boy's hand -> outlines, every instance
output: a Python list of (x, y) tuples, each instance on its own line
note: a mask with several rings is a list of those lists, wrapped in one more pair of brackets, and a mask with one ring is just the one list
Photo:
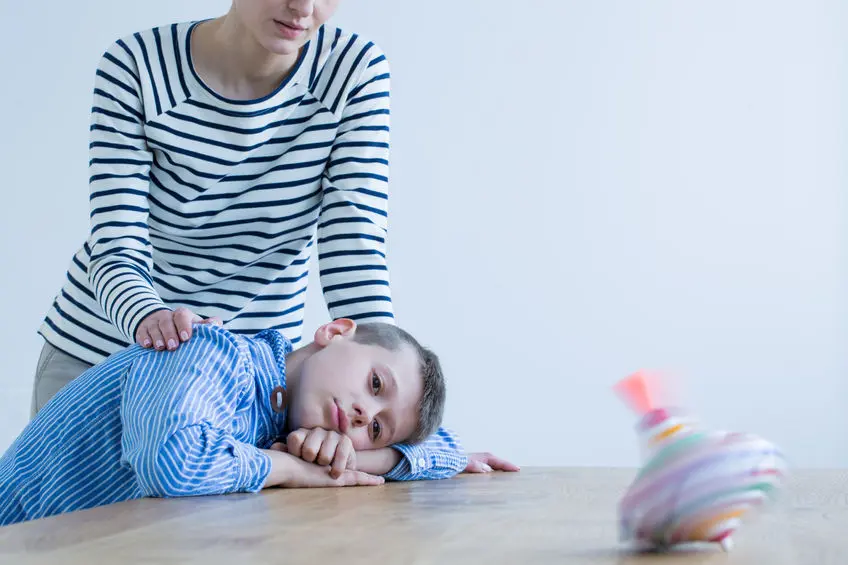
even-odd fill
[(463, 473), (487, 473), (495, 470), (513, 472), (520, 471), (519, 467), (505, 460), (495, 456), (490, 453), (472, 453), (468, 455), (468, 463)]
[(350, 470), (345, 470), (337, 477), (331, 477), (328, 472), (328, 468), (307, 462), (289, 453), (282, 451), (281, 444), (276, 444), (270, 449), (262, 451), (271, 457), (272, 464), (271, 471), (263, 487), (310, 488), (356, 486), (375, 486), (384, 484), (384, 479), (360, 471)]
[(330, 466), (329, 471), (330, 476), (335, 479), (340, 478), (345, 470), (357, 470), (356, 452), (349, 437), (334, 431), (328, 431), (321, 428), (303, 429), (303, 428), (290, 433), (287, 437), (286, 442), (287, 452), (308, 462), (323, 466)]

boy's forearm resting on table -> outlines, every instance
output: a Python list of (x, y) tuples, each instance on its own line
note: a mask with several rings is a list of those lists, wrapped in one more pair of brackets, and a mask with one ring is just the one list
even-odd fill
[(388, 447), (379, 449), (362, 451), (358, 451), (356, 455), (356, 469), (367, 473), (381, 476), (390, 473), (400, 462), (403, 457), (402, 453), (397, 450)]
[[(468, 461), (456, 436), (447, 430), (441, 429), (419, 445), (397, 444), (390, 447), (357, 451), (353, 460), (356, 470), (370, 475), (381, 476), (389, 480), (402, 481), (450, 478), (466, 469)], [(287, 445), (281, 449), (272, 448), (271, 458), (275, 460), (277, 452), (284, 452), (288, 455), (312, 463), (317, 463), (315, 450), (301, 452), (303, 444), (314, 431), (328, 432), (318, 428), (310, 430), (298, 430), (287, 437)], [(335, 468), (337, 464), (338, 450), (331, 465)], [(272, 478), (267, 482), (276, 484), (280, 482)], [(320, 464), (320, 468), (326, 468), (326, 464)], [(346, 456), (341, 457), (346, 460)]]
[[(437, 432), (428, 437), (425, 441), (419, 444), (397, 444), (389, 448), (397, 452), (401, 457), (392, 469), (379, 473), (389, 480), (402, 481), (437, 479), (445, 479), (450, 478), (462, 472), (467, 467), (468, 459), (456, 433), (441, 427)], [(357, 460), (360, 461), (361, 454), (357, 454)], [(381, 459), (378, 463), (385, 464)]]

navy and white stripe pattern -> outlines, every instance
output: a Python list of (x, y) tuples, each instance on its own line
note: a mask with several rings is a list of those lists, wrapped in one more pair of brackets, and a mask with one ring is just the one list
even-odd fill
[(155, 310), (184, 306), (204, 317), (219, 316), (232, 332), (250, 335), (269, 328), (280, 329), (294, 344), (300, 341), (309, 256), (316, 244), (322, 287), (332, 318), (393, 322), (393, 314), (385, 254), (389, 157), (389, 68), (385, 57), (375, 44), (335, 28), (322, 27), (305, 49), (288, 79), (266, 98), (249, 101), (227, 100), (206, 87), (191, 63), (191, 32), (197, 23), (183, 23), (140, 32), (116, 42), (103, 56), (96, 73), (90, 133), (90, 236), (71, 260), (66, 281), (39, 331), (55, 347), (93, 365), (132, 342), (138, 322)]
[(0, 459), (0, 526), (147, 496), (170, 497), (258, 491), (270, 472), (270, 458), (258, 449), (270, 447), (283, 430), (285, 415), (272, 412), (269, 399), (274, 386), (285, 386), (285, 356), (292, 346), (278, 331), (268, 330), (248, 339), (211, 325), (196, 326), (194, 338), (173, 352), (158, 352), (132, 346), (110, 357), (67, 385), (43, 408)]

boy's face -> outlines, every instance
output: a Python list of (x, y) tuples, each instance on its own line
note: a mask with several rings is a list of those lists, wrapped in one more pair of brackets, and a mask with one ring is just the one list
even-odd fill
[(349, 436), (356, 450), (376, 449), (404, 441), (414, 433), (418, 419), (419, 403), (423, 393), (423, 384), (418, 357), (414, 349), (406, 343), (393, 352), (380, 346), (359, 344), (352, 339), (356, 324), (349, 320), (338, 320), (323, 327), (316, 332), (315, 344), (319, 349), (303, 361), (297, 386), (289, 400), (288, 423), (291, 430), (320, 427), (329, 430), (334, 430)]

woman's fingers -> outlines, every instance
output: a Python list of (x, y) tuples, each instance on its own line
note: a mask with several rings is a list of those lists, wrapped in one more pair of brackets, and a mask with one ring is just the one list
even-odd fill
[(150, 324), (147, 326), (149, 335), (150, 335), (153, 344), (153, 348), (157, 350), (157, 351), (161, 351), (165, 349), (165, 340), (163, 335), (159, 327), (158, 322), (154, 324)]
[(223, 325), (221, 318), (213, 316), (201, 321), (200, 323), (213, 325), (215, 326), (222, 327)]
[(223, 327), (222, 319), (215, 317), (204, 319), (187, 308), (181, 307), (173, 311), (169, 310), (159, 310), (148, 315), (139, 325), (136, 331), (136, 342), (143, 347), (152, 347), (159, 351), (166, 349), (170, 351), (176, 350), (180, 343), (188, 341), (193, 335), (193, 324), (208, 324)]
[(180, 307), (175, 310), (173, 314), (173, 320), (180, 342), (186, 342), (192, 337), (192, 324), (202, 322), (202, 318), (186, 308)]
[(153, 346), (153, 341), (146, 327), (140, 325), (136, 333), (136, 343), (141, 346), (145, 348), (149, 348)]
[(167, 316), (159, 320), (158, 326), (162, 334), (166, 347), (170, 351), (175, 350), (179, 344), (179, 339), (176, 326), (174, 322), (173, 316)]

